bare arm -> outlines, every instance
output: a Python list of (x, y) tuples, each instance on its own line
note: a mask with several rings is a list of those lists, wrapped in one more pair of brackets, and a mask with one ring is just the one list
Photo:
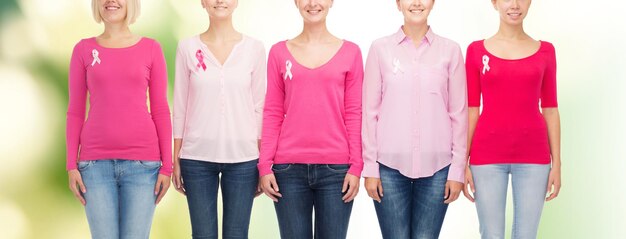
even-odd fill
[(186, 195), (184, 184), (181, 173), (180, 164), (180, 152), (182, 145), (182, 141), (184, 141), (180, 138), (174, 138), (173, 160), (173, 172), (172, 181), (175, 187), (176, 191), (180, 192), (181, 194)]
[(468, 110), (468, 118), (469, 122), (468, 129), (468, 134), (467, 151), (467, 155), (469, 159), (469, 157), (471, 146), (473, 136), (475, 129), (479, 116), (479, 107), (469, 107)]
[[(480, 111), (479, 107), (468, 107), (468, 118), (469, 122), (468, 129), (467, 157), (468, 161), (466, 169), (465, 178), (465, 184), (466, 184), (463, 188), (463, 192), (466, 197), (472, 202), (474, 202), (473, 194), (475, 191), (473, 179), (471, 171), (469, 168), (469, 158), (471, 146), (472, 141), (477, 122), (479, 117)], [(471, 194), (470, 192), (471, 189)]]
[(547, 189), (547, 193), (551, 193), (546, 199), (547, 202), (557, 197), (560, 191), (561, 185), (561, 168), (560, 145), (560, 117), (558, 109), (559, 108), (553, 107), (550, 108), (542, 108), (542, 113), (547, 125), (548, 135), (550, 150), (552, 161), (552, 167), (549, 175)]

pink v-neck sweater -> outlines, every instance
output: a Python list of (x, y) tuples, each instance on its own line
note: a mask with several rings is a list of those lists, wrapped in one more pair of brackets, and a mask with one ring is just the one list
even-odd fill
[(267, 76), (268, 85), (263, 117), (262, 140), (260, 159), (258, 167), (261, 176), (272, 173), (271, 166), (275, 164), (295, 163), (304, 164), (350, 164), (349, 173), (356, 176), (360, 176), (363, 166), (361, 151), (361, 91), (363, 76), (363, 65), (361, 51), (357, 45), (346, 40), (337, 53), (325, 64), (313, 69), (300, 65), (288, 50), (285, 40), (272, 46), (269, 54)]

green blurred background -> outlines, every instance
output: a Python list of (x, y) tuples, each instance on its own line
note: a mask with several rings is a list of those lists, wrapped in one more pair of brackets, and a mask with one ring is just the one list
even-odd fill
[[(73, 197), (68, 188), (65, 167), (65, 115), (67, 104), (67, 70), (72, 47), (82, 38), (98, 35), (104, 28), (92, 21), (89, 0), (48, 1), (44, 0), (0, 0), (0, 7), (0, 211), (0, 238), (13, 239), (38, 238), (89, 238), (89, 231), (82, 206)], [(626, 193), (621, 182), (626, 168), (625, 122), (626, 84), (626, 39), (624, 3), (617, 0), (596, 2), (574, 0), (570, 1), (534, 1), (526, 26), (531, 35), (553, 42), (557, 48), (559, 71), (559, 96), (563, 133), (563, 190), (560, 197), (545, 206), (539, 238), (625, 238)], [(142, 3), (142, 14), (132, 29), (135, 33), (157, 39), (162, 44), (169, 68), (170, 86), (173, 86), (174, 60), (177, 40), (205, 31), (208, 21), (199, 0), (147, 0)], [(329, 28), (339, 36), (359, 44), (365, 56), (372, 40), (395, 31), (402, 22), (392, 0), (375, 0), (369, 1), (344, 0), (336, 2), (329, 18)], [(295, 36), (299, 31), (301, 21), (292, 0), (241, 0), (234, 19), (237, 29), (265, 42), (267, 51), (273, 42)], [(430, 21), (437, 33), (456, 40), (464, 47), (473, 40), (487, 37), (497, 29), (497, 16), (487, 0), (438, 1)], [(152, 238), (189, 238), (191, 233), (186, 203), (183, 196), (171, 190), (157, 209), (152, 231)], [(449, 208), (441, 238), (478, 238), (478, 225), (474, 206), (463, 198)], [(356, 201), (348, 238), (380, 238), (372, 204), (362, 190)], [(272, 204), (266, 197), (255, 200), (250, 231), (250, 238), (278, 238), (278, 228)], [(512, 214), (509, 207), (508, 222), (510, 227)]]

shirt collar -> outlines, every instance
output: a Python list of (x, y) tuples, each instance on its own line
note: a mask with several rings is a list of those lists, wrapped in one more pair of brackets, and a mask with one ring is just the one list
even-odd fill
[[(409, 40), (409, 38), (405, 35), (403, 29), (402, 31), (402, 27), (400, 27), (398, 31), (393, 35), (394, 42), (398, 44), (400, 44), (404, 42), (405, 40)], [(424, 38), (429, 45), (431, 45), (434, 40), (436, 39), (437, 35), (433, 32), (432, 27), (429, 26), (429, 28), (426, 34), (425, 33), (425, 38)]]

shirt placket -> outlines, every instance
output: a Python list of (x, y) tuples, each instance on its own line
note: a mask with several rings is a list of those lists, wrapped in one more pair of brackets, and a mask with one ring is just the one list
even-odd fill
[(412, 167), (412, 175), (419, 175), (421, 165), (419, 164), (420, 160), (421, 144), (420, 140), (421, 136), (420, 127), (421, 121), (420, 123), (421, 103), (422, 105), (421, 99), (422, 89), (421, 84), (422, 78), (419, 71), (416, 69), (419, 69), (419, 65), (422, 63), (420, 57), (423, 53), (426, 43), (423, 41), (417, 49), (412, 44), (410, 48), (411, 58), (412, 81), (414, 92), (412, 96), (414, 100), (411, 106), (413, 120), (411, 125), (412, 127)]

